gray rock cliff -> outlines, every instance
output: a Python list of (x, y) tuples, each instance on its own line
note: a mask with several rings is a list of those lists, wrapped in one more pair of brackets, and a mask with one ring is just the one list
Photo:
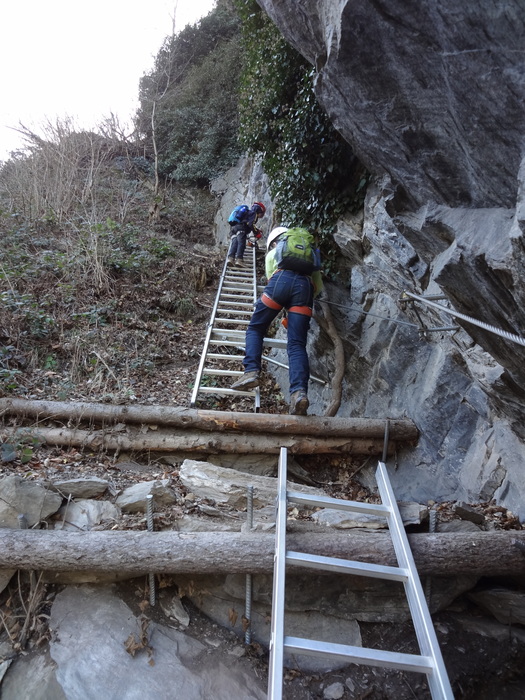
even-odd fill
[[(315, 93), (333, 122), (374, 176), (369, 188), (362, 217), (340, 221), (334, 240), (347, 264), (346, 279), (327, 284), (327, 296), (345, 346), (346, 368), (341, 415), (393, 418), (407, 415), (416, 422), (422, 434), (417, 446), (399, 453), (393, 479), (397, 497), (418, 500), (458, 499), (473, 502), (495, 499), (524, 518), (523, 492), (525, 368), (524, 346), (431, 307), (400, 301), (403, 292), (445, 295), (439, 304), (512, 334), (525, 336), (524, 235), (524, 183), (523, 147), (525, 90), (523, 8), (520, 2), (404, 3), (382, 0), (371, 2), (257, 0), (283, 34), (317, 69)], [(309, 346), (313, 373), (330, 381), (334, 355), (328, 340), (314, 322)], [(330, 388), (311, 383), (312, 412), (321, 414), (330, 401)], [(277, 377), (286, 389), (286, 371), (277, 371)], [(428, 333), (426, 327), (461, 328)]]
[(325, 1), (257, 0), (293, 46), (317, 68), (316, 95), (337, 128), (372, 172), (389, 174), (411, 200), (422, 205), (430, 201), (454, 206), (513, 207), (525, 120), (523, 105), (524, 79), (524, 5), (517, 0), (494, 3), (487, 0), (440, 0), (429, 2), (391, 0)]

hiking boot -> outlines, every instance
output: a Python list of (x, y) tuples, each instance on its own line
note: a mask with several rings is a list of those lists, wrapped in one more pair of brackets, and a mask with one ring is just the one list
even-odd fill
[(290, 415), (297, 415), (306, 416), (309, 405), (307, 394), (304, 390), (298, 390), (293, 393), (290, 398)]
[(227, 262), (228, 265), (233, 265), (235, 261), (235, 258), (231, 257), (228, 257)]
[(259, 386), (259, 371), (248, 371), (250, 372), (245, 372), (243, 376), (231, 386), (231, 389), (238, 390), (248, 390), (253, 389)]

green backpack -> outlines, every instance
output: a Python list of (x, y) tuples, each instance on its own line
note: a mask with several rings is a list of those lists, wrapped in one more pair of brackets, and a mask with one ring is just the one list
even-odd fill
[(297, 227), (298, 228), (292, 228), (279, 236), (276, 248), (275, 259), (279, 269), (293, 270), (302, 274), (309, 275), (313, 272), (320, 269), (321, 265), (319, 250), (315, 246), (314, 237), (306, 229)]

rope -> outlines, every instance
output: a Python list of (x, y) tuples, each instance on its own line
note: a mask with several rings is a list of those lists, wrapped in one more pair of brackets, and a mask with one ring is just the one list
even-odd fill
[(459, 318), (467, 322), (477, 326), (515, 343), (525, 346), (525, 338), (516, 334), (505, 331), (489, 324), (448, 308), (434, 302), (424, 297), (407, 292), (403, 292), (408, 296), (446, 313), (456, 318)]

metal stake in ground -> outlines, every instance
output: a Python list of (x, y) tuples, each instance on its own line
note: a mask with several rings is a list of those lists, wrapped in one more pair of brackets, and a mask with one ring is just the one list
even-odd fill
[[(153, 532), (154, 528), (153, 515), (153, 495), (150, 493), (147, 497), (147, 527), (148, 531)], [(156, 597), (155, 592), (155, 574), (150, 572), (149, 575), (149, 583), (150, 601), (150, 605), (154, 608), (156, 600), (155, 602)]]
[[(252, 592), (252, 574), (246, 574), (246, 585), (245, 608), (245, 622), (246, 626), (245, 633), (245, 644), (251, 644), (251, 614)], [(253, 486), (247, 486), (247, 524), (250, 531), (253, 527)]]

